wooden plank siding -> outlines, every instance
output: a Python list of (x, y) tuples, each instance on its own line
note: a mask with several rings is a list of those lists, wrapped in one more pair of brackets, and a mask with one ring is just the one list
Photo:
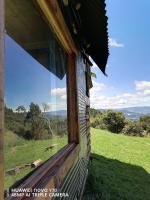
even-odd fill
[(4, 188), (4, 155), (3, 151), (4, 139), (4, 114), (3, 91), (3, 74), (4, 56), (4, 0), (0, 0), (0, 200), (3, 200), (4, 196), (3, 194)]
[[(86, 67), (83, 62), (83, 58), (79, 55), (77, 58), (76, 62), (77, 64), (76, 68), (77, 84), (78, 106), (79, 126), (79, 132), (80, 148), (79, 155), (73, 166), (70, 170), (70, 171), (62, 185), (60, 186), (59, 191), (65, 193), (69, 193), (69, 200), (78, 200), (82, 199), (82, 196), (88, 172), (87, 168), (90, 152), (90, 130), (89, 123), (87, 119), (87, 107), (89, 110), (89, 98), (86, 94), (86, 90), (87, 88), (85, 82), (85, 78), (86, 72), (85, 74)], [(57, 200), (60, 198), (55, 198), (53, 199)], [(61, 199), (65, 200), (65, 197)]]

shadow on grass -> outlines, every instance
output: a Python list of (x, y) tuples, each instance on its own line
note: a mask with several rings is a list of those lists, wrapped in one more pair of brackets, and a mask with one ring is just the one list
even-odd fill
[(83, 199), (86, 200), (90, 199), (97, 200), (150, 200), (150, 174), (149, 174), (141, 167), (121, 162), (117, 160), (110, 159), (96, 154), (92, 154), (91, 156), (91, 160), (89, 164), (89, 173), (86, 185)]

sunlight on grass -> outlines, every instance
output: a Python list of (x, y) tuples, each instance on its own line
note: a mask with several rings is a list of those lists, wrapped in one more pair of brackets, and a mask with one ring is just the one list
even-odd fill
[(150, 173), (150, 138), (135, 137), (129, 136), (125, 136), (121, 134), (117, 135), (118, 134), (113, 134), (107, 131), (95, 129), (91, 129), (92, 154), (93, 153), (94, 153), (105, 156), (105, 157), (113, 159), (116, 159), (123, 162), (143, 167), (146, 171)]
[(129, 200), (149, 200), (150, 194), (150, 155), (150, 138), (146, 138), (125, 136), (120, 134), (119, 135), (110, 133), (110, 132), (97, 129), (91, 129), (92, 153), (92, 160), (89, 165), (89, 174), (86, 186), (85, 194), (92, 193), (100, 193), (103, 200), (120, 200), (124, 199)]
[[(14, 168), (18, 165), (27, 163), (31, 163), (36, 160), (39, 159), (43, 160), (44, 161), (51, 157), (53, 155), (64, 146), (67, 144), (67, 136), (63, 136), (65, 137), (54, 137), (53, 139), (45, 140), (32, 140), (28, 141), (20, 140), (20, 144), (18, 143), (17, 142), (17, 146), (10, 145), (10, 146), (5, 149), (5, 168), (8, 169)], [(5, 188), (7, 188), (9, 187), (18, 180), (22, 178), (31, 171), (34, 170), (29, 167), (30, 168), (21, 169), (18, 174), (14, 175), (6, 175), (5, 178)], [(45, 151), (45, 148), (53, 144), (57, 144), (58, 145), (51, 150), (47, 151)], [(16, 144), (15, 142), (15, 138), (12, 134), (12, 137), (14, 140), (13, 144)]]

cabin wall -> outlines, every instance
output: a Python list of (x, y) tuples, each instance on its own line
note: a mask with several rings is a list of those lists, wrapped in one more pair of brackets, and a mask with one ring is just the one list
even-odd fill
[(88, 171), (87, 167), (89, 159), (90, 151), (90, 132), (89, 115), (89, 111), (90, 103), (89, 98), (87, 95), (88, 91), (87, 78), (86, 80), (87, 72), (86, 74), (87, 68), (87, 66), (85, 65), (81, 56), (79, 56), (77, 60), (77, 78), (78, 98), (78, 106), (79, 124), (80, 144), (79, 162), (80, 168), (79, 167), (80, 183), (80, 192), (79, 196), (81, 196), (83, 191), (87, 175)]
[(79, 158), (85, 158), (83, 159), (88, 160), (90, 148), (89, 137), (90, 139), (89, 121), (89, 107), (90, 105), (89, 98), (87, 95), (88, 86), (87, 83), (86, 78), (87, 72), (86, 74), (87, 68), (87, 67), (83, 62), (83, 60), (81, 56), (79, 56), (77, 62), (77, 79), (78, 97), (78, 107), (79, 123), (80, 141), (80, 145), (81, 147), (79, 156), (81, 157)]
[[(71, 168), (60, 189), (60, 192), (64, 192), (69, 194), (69, 199), (72, 200), (80, 200), (83, 192), (88, 170), (87, 171), (89, 157), (90, 153), (90, 135), (89, 116), (89, 112), (88, 114), (89, 108), (89, 97), (85, 94), (87, 94), (86, 77), (85, 78), (86, 75), (85, 70), (86, 72), (86, 67), (83, 62), (81, 55), (79, 55), (76, 61), (76, 66), (77, 86), (78, 104), (79, 130), (80, 150), (78, 156), (75, 161), (73, 167)], [(60, 198), (56, 198), (54, 199), (58, 199)], [(78, 122), (74, 122), (77, 123), (78, 123)]]

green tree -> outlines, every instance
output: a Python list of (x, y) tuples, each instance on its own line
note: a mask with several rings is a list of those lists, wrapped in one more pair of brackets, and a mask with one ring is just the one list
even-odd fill
[(53, 135), (53, 131), (52, 131), (50, 119), (45, 115), (45, 112), (49, 110), (50, 109), (50, 105), (47, 103), (42, 103), (44, 113), (43, 118), (44, 119), (46, 120), (48, 127), (48, 131), (50, 135), (51, 133), (51, 137)]
[(42, 105), (44, 113), (50, 109), (50, 107), (48, 103), (42, 103)]
[(16, 110), (18, 113), (25, 113), (26, 111), (25, 107), (22, 105), (21, 105), (17, 107)]
[(32, 102), (29, 107), (30, 107), (25, 120), (25, 124), (28, 124), (28, 127), (30, 127), (31, 131), (30, 133), (32, 138), (37, 139), (42, 139), (44, 133), (45, 127), (45, 122), (43, 118), (42, 117), (41, 113), (42, 113), (40, 108), (39, 105), (35, 104)]
[(97, 116), (101, 114), (101, 111), (97, 110), (93, 108), (90, 108), (90, 116), (95, 118)]
[(102, 118), (103, 122), (108, 130), (114, 133), (120, 133), (122, 130), (125, 124), (125, 117), (123, 113), (121, 112), (115, 112), (111, 110), (107, 110), (109, 111), (104, 112)]
[(147, 131), (148, 134), (150, 134), (150, 115), (145, 115), (141, 117), (140, 116), (139, 122), (141, 127), (146, 131)]
[(140, 137), (144, 136), (144, 132), (143, 129), (138, 121), (128, 121), (124, 127), (122, 131), (123, 134), (133, 136), (142, 136)]

